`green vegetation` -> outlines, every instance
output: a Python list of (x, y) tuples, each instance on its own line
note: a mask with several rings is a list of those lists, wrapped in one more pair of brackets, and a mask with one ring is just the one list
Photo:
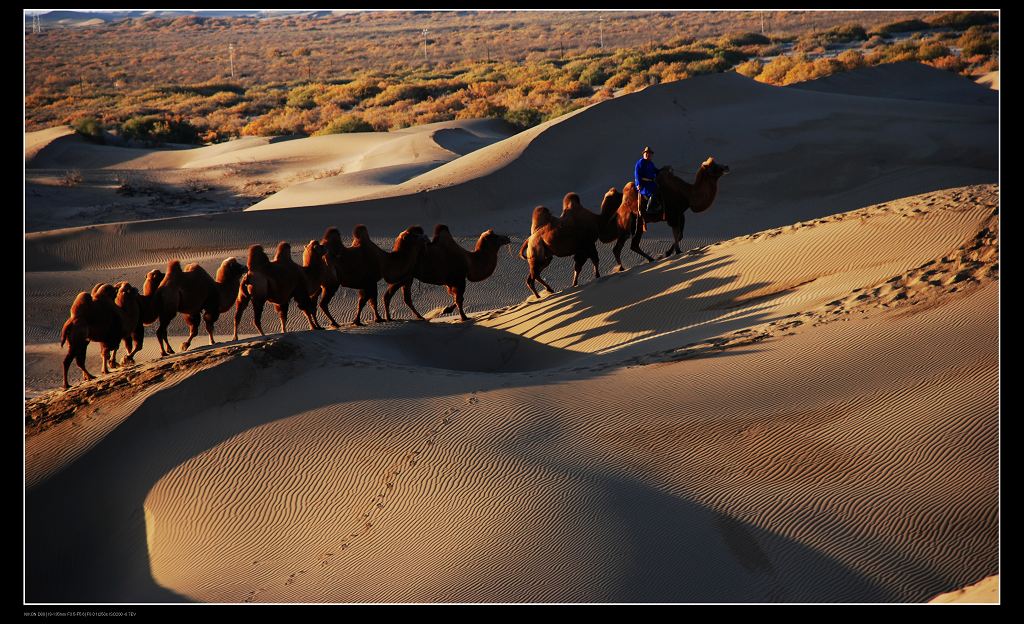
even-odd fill
[[(678, 12), (604, 14), (603, 33), (606, 47), (600, 48), (594, 13), (495, 12), (355, 13), (316, 18), (290, 17), (269, 21), (252, 18), (132, 19), (92, 29), (57, 29), (26, 35), (26, 127), (28, 131), (71, 122), (80, 135), (102, 141), (103, 131), (150, 143), (209, 143), (243, 135), (305, 135), (388, 130), (453, 119), (497, 118), (521, 130), (619, 94), (703, 74), (730, 71), (774, 85), (785, 85), (859, 67), (899, 61), (918, 61), (961, 74), (995, 70), (999, 44), (995, 13), (961, 12), (922, 16), (921, 12), (773, 12), (767, 16), (768, 36), (756, 32), (764, 15), (754, 11), (690, 14)], [(225, 62), (228, 42), (236, 46), (234, 77)], [(886, 34), (920, 31), (895, 44)], [(422, 27), (431, 27), (425, 61)]]

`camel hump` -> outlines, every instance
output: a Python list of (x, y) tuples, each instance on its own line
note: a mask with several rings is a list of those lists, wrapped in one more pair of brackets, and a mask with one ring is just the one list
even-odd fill
[(365, 240), (369, 238), (368, 231), (367, 227), (363, 224), (359, 224), (354, 227), (352, 234), (354, 240)]
[(570, 192), (565, 195), (563, 199), (563, 211), (572, 209), (576, 209), (581, 207), (581, 201), (578, 194), (574, 192)]
[(176, 259), (173, 259), (168, 262), (167, 272), (168, 274), (173, 273), (180, 273), (182, 270), (180, 261)]
[(187, 272), (192, 272), (198, 270), (196, 269), (201, 269), (201, 266), (197, 263), (189, 263), (189, 264), (185, 266), (184, 271)]
[(330, 226), (325, 229), (322, 240), (325, 241), (341, 240), (340, 231), (336, 226)]
[(81, 313), (88, 309), (94, 299), (89, 292), (81, 291), (76, 297), (71, 308), (71, 315), (72, 317), (81, 315)]
[(293, 262), (291, 255), (291, 245), (287, 242), (283, 241), (278, 244), (274, 259), (275, 262)]
[(703, 163), (703, 165), (709, 166), (715, 163), (713, 156), (709, 156)]
[(112, 300), (114, 300), (117, 294), (117, 289), (112, 285), (105, 283), (99, 283), (94, 286), (91, 295), (93, 299), (106, 298)]
[(255, 266), (259, 266), (268, 263), (269, 259), (261, 245), (251, 245), (248, 251), (247, 260), (247, 267), (251, 270)]
[(448, 226), (444, 224), (435, 224), (433, 231), (432, 239), (436, 242), (439, 236), (444, 232), (447, 232), (450, 236), (450, 230)]

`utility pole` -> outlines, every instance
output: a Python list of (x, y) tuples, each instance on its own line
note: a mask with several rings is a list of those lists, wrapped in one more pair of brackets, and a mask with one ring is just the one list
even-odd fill
[(229, 53), (230, 65), (231, 77), (233, 81), (235, 78), (234, 65), (233, 60), (234, 62), (234, 44), (230, 42), (229, 47)]
[(425, 62), (428, 62), (427, 53), (427, 36), (430, 29), (424, 28), (422, 31), (424, 37), (423, 42), (424, 58)]
[(603, 25), (604, 19), (603, 17), (599, 17), (600, 39), (600, 48), (604, 50), (603, 31)]
[(762, 36), (765, 32), (764, 27), (764, 12), (760, 10), (761, 31)]

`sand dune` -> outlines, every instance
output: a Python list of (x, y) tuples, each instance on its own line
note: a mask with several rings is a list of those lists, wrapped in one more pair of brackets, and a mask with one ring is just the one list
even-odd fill
[[(411, 323), (340, 332), (305, 332), (177, 356), (88, 384), (33, 400), (27, 450), (28, 600), (288, 602), (521, 601), (920, 601), (997, 571), (996, 529), (997, 381), (996, 189), (984, 186), (938, 192), (741, 238), (488, 315), (474, 325)], [(75, 527), (54, 530), (58, 509), (77, 509)]]
[[(305, 241), (334, 224), (346, 230), (359, 221), (367, 224), (374, 235), (391, 236), (413, 223), (448, 223), (458, 235), (473, 236), (488, 228), (519, 235), (529, 230), (529, 213), (537, 203), (556, 207), (567, 190), (578, 191), (588, 207), (595, 208), (609, 186), (621, 186), (630, 176), (640, 145), (656, 142), (656, 164), (672, 164), (690, 180), (699, 163), (710, 154), (732, 167), (713, 209), (689, 220), (688, 231), (719, 240), (940, 188), (996, 181), (997, 110), (993, 107), (847, 96), (763, 85), (734, 74), (718, 74), (662, 85), (604, 102), (482, 148), (364, 199), (287, 211), (259, 211), (67, 229), (27, 236), (29, 271), (121, 265), (119, 247), (133, 250), (135, 264), (164, 264), (169, 250), (218, 247), (237, 250), (255, 242), (271, 244), (279, 240)], [(298, 193), (306, 201), (325, 201)], [(90, 238), (89, 250), (77, 243)]]
[(917, 62), (903, 62), (863, 68), (847, 72), (842, 72), (811, 81), (790, 85), (791, 88), (857, 96), (932, 101), (956, 104), (992, 106), (998, 104), (998, 96), (967, 78)]
[[(59, 128), (26, 136), (26, 172), (39, 180), (75, 165), (90, 179), (130, 169), (172, 180), (232, 173), (277, 189), (252, 210), (54, 229), (26, 234), (26, 600), (44, 602), (920, 602), (999, 573), (999, 421), (998, 108), (973, 98), (983, 88), (946, 73), (901, 64), (800, 88), (774, 88), (731, 74), (698, 77), (615, 98), (508, 138), (494, 121), (453, 122), (389, 133), (287, 140), (250, 139), (191, 150), (134, 150), (91, 145)], [(161, 358), (151, 328), (138, 365), (83, 383), (61, 392), (58, 334), (75, 294), (101, 281), (132, 281), (175, 258), (214, 270), (224, 257), (285, 239), (296, 249), (331, 225), (365, 223), (382, 246), (410, 223), (447, 223), (467, 248), (489, 227), (513, 236), (492, 277), (466, 291), (470, 324), (441, 318), (252, 337), (251, 311), (242, 319), (242, 340)], [(559, 259), (545, 272), (559, 293), (528, 298), (525, 263), (515, 256), (536, 203), (555, 207), (569, 190), (595, 210), (608, 186), (622, 186), (645, 143), (655, 146), (655, 163), (692, 171), (709, 153), (732, 167), (711, 210), (688, 217), (682, 255), (647, 264), (626, 250), (624, 273), (612, 274), (610, 249), (600, 246), (602, 277), (568, 289), (572, 263)], [(415, 286), (416, 305), (424, 312), (450, 302), (443, 288)], [(641, 245), (656, 255), (668, 247), (666, 227), (654, 225)], [(332, 310), (340, 321), (353, 317), (355, 297), (339, 293)], [(218, 340), (230, 333), (229, 313), (217, 325)], [(301, 315), (291, 314), (289, 330), (305, 329)], [(176, 319), (170, 329), (175, 347), (184, 326)], [(43, 208), (62, 204), (39, 190)], [(391, 312), (410, 318), (397, 298)], [(95, 344), (88, 365), (99, 368)]]

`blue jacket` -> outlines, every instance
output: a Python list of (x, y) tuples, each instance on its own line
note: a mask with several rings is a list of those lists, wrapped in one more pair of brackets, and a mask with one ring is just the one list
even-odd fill
[[(659, 171), (652, 161), (641, 158), (637, 162), (635, 166), (635, 177), (634, 182), (639, 191), (642, 196), (647, 197), (651, 196), (657, 190), (657, 184), (653, 181), (656, 177)], [(649, 182), (642, 181), (641, 178), (649, 178), (653, 180)]]

